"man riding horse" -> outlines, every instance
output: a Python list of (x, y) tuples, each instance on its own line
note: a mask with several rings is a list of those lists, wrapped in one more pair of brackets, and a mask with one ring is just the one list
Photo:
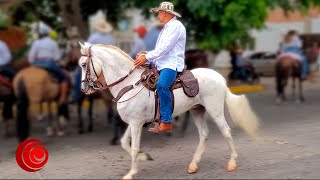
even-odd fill
[[(186, 39), (186, 30), (184, 26), (176, 17), (181, 17), (181, 15), (174, 11), (174, 5), (169, 2), (162, 2), (159, 8), (151, 8), (149, 12), (157, 12), (159, 21), (165, 25), (159, 35), (155, 49), (146, 53), (141, 52), (137, 55), (137, 59), (135, 62), (135, 66), (143, 65), (147, 61), (151, 62), (155, 64), (160, 73), (156, 88), (159, 96), (160, 104), (160, 122), (159, 132), (172, 131), (172, 108), (173, 108), (171, 103), (172, 99), (170, 89), (174, 82), (176, 78), (178, 72), (182, 72), (184, 68), (184, 58)], [(150, 131), (157, 131), (155, 126), (155, 128), (150, 128)]]
[(290, 30), (286, 35), (282, 43), (280, 50), (281, 53), (279, 59), (282, 57), (287, 56), (291, 57), (296, 60), (298, 60), (301, 64), (301, 75), (302, 79), (306, 79), (307, 78), (308, 68), (308, 63), (306, 57), (303, 55), (302, 50), (302, 44), (301, 40), (298, 36), (297, 32), (294, 30)]
[(28, 57), (29, 63), (41, 68), (43, 68), (54, 74), (58, 79), (60, 86), (60, 91), (59, 104), (65, 104), (67, 99), (68, 87), (68, 79), (62, 70), (58, 65), (56, 61), (60, 59), (61, 53), (58, 47), (58, 44), (48, 36), (49, 34), (50, 29), (47, 25), (43, 24), (39, 24), (39, 33), (40, 39), (33, 42), (31, 49), (28, 55)]
[(5, 42), (0, 40), (0, 74), (5, 76), (9, 78), (10, 79), (12, 79), (14, 75), (14, 71), (10, 65), (12, 58), (12, 57), (11, 53), (8, 47)]

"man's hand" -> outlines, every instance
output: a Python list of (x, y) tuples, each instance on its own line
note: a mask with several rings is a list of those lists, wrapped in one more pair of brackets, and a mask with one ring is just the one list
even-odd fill
[(143, 51), (139, 52), (136, 56), (136, 60), (140, 55), (145, 54), (148, 52), (146, 51)]
[(139, 57), (135, 60), (134, 65), (135, 66), (139, 66), (145, 64), (147, 60), (145, 56), (145, 54), (140, 54), (142, 55), (138, 56)]

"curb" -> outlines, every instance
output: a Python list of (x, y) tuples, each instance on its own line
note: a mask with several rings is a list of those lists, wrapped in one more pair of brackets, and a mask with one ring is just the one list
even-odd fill
[(244, 93), (257, 92), (262, 91), (266, 88), (264, 86), (260, 85), (242, 85), (240, 86), (233, 86), (229, 87), (230, 91), (233, 93)]

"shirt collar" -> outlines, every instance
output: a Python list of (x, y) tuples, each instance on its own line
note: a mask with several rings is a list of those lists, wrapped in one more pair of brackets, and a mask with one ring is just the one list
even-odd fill
[(177, 19), (175, 15), (169, 22), (165, 24), (165, 27), (172, 23), (173, 21)]

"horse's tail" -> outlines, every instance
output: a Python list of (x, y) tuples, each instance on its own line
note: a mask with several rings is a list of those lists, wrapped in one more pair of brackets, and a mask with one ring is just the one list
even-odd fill
[(242, 128), (247, 134), (251, 136), (255, 136), (257, 131), (259, 128), (259, 121), (256, 115), (253, 110), (252, 110), (248, 101), (245, 95), (236, 95), (230, 92), (229, 88), (227, 91), (226, 98), (226, 102), (229, 112), (234, 123)]
[(20, 78), (18, 81), (16, 92), (17, 100), (17, 132), (18, 140), (21, 142), (28, 138), (29, 137), (30, 129), (30, 123), (28, 119), (28, 115), (29, 101), (26, 89), (25, 83), (23, 78)]

